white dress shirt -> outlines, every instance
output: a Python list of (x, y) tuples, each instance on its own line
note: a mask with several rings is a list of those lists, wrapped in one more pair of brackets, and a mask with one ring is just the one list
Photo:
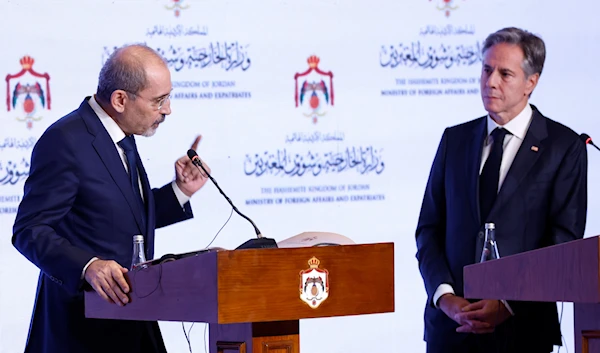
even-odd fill
[[(96, 101), (94, 95), (87, 101), (98, 117), (111, 138), (121, 158), (125, 170), (129, 173), (128, 169), (128, 165), (125, 152), (118, 144), (126, 135), (119, 126), (102, 108)], [(171, 184), (174, 192), (182, 208), (189, 200), (191, 198), (184, 194), (177, 185), (174, 180)], [(81, 278), (83, 278), (88, 267), (93, 262), (99, 258), (94, 257), (87, 263), (83, 269)], [(138, 184), (140, 188), (140, 193), (144, 198), (144, 195), (141, 183), (141, 173), (138, 173)]]
[[(503, 143), (503, 152), (499, 175), (499, 182), (498, 189), (499, 191), (507, 174), (522, 143), (531, 122), (533, 112), (530, 105), (526, 104), (525, 108), (514, 118), (506, 124), (502, 126), (497, 124), (488, 114), (487, 119), (487, 134), (482, 153), (482, 158), (479, 173), (481, 173), (491, 150), (492, 143), (494, 142), (491, 133), (496, 127), (502, 127), (511, 133), (505, 136)], [(437, 307), (439, 298), (443, 295), (449, 293), (453, 294), (455, 293), (451, 285), (443, 283), (439, 286), (433, 296), (433, 304)], [(514, 314), (508, 304), (504, 300), (503, 302), (512, 315)]]

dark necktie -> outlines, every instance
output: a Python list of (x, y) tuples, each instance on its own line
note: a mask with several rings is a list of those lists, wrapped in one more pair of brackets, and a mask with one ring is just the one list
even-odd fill
[(498, 192), (500, 168), (502, 159), (503, 151), (504, 138), (507, 134), (511, 134), (506, 129), (496, 127), (491, 134), (493, 140), (490, 152), (480, 176), (479, 183), (479, 197), (481, 222), (485, 223), (495, 201)]
[(138, 181), (138, 166), (141, 162), (139, 161), (135, 142), (133, 135), (130, 135), (125, 137), (125, 138), (118, 142), (118, 144), (125, 152), (128, 165), (130, 181), (136, 199), (137, 199), (141, 212), (141, 217), (143, 226), (142, 228), (145, 233), (146, 223), (146, 211), (143, 199), (140, 190), (140, 185)]

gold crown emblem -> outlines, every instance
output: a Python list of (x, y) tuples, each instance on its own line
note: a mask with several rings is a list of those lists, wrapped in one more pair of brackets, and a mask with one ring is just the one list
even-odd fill
[(308, 264), (310, 267), (311, 268), (317, 268), (319, 266), (320, 262), (317, 258), (313, 256), (308, 262)]
[(35, 61), (34, 60), (34, 59), (29, 56), (24, 56), (24, 57), (20, 59), (20, 63), (23, 69), (26, 70), (30, 70), (33, 65)]
[(312, 55), (307, 60), (308, 63), (310, 68), (314, 68), (313, 69), (317, 67), (320, 61), (319, 57)]

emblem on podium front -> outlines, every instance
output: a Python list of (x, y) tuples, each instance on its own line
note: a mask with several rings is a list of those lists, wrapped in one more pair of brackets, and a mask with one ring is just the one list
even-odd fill
[(308, 262), (309, 268), (300, 272), (300, 296), (301, 300), (308, 304), (311, 308), (315, 309), (327, 299), (329, 294), (329, 279), (327, 270), (319, 268), (320, 260), (313, 256)]

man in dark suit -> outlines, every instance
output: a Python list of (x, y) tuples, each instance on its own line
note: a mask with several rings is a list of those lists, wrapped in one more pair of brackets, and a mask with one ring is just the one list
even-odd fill
[(511, 302), (492, 300), (467, 301), (463, 297), (463, 267), (478, 262), (482, 252), (485, 222), (495, 223), (497, 240), (500, 256), (506, 256), (581, 238), (584, 234), (587, 203), (587, 157), (585, 145), (571, 129), (542, 115), (536, 107), (529, 104), (529, 98), (537, 84), (545, 61), (545, 44), (539, 37), (517, 28), (506, 28), (488, 36), (483, 47), (483, 65), (481, 75), (481, 92), (483, 103), (489, 115), (445, 129), (431, 169), (416, 232), (417, 258), (428, 296), (425, 311), (425, 337), (428, 353), (511, 352), (548, 353), (562, 341), (555, 303)]
[[(79, 108), (52, 124), (40, 138), (32, 152), (31, 168), (14, 226), (13, 244), (21, 253), (41, 270), (25, 353), (166, 352), (157, 322), (85, 319), (83, 290), (92, 288), (105, 300), (122, 306), (129, 302), (129, 287), (124, 275), (132, 263), (133, 235), (144, 235), (147, 259), (153, 258), (155, 229), (193, 218), (189, 198), (205, 184), (206, 179), (185, 156), (175, 162), (175, 180), (159, 189), (151, 189), (133, 135), (151, 136), (170, 113), (171, 78), (167, 65), (155, 51), (143, 45), (134, 45), (121, 48), (112, 55), (101, 70), (97, 93), (92, 97), (86, 97)], [(199, 136), (191, 148), (197, 148)]]

